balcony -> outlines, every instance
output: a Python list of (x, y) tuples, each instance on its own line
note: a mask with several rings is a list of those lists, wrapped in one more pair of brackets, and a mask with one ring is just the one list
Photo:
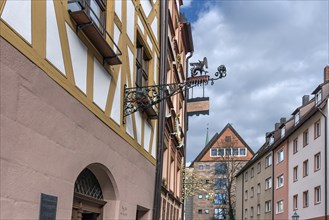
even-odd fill
[[(82, 30), (85, 35), (99, 52), (103, 56), (103, 60), (110, 65), (116, 65), (121, 64), (121, 60), (117, 57), (122, 54), (120, 50), (106, 30), (101, 20), (105, 20), (105, 11), (102, 15), (102, 6), (98, 5), (96, 0), (92, 0), (92, 4), (90, 4), (85, 0), (69, 0), (68, 5), (69, 10), (68, 10), (72, 20), (76, 23), (76, 32)], [(107, 41), (107, 38), (113, 45), (113, 49)]]

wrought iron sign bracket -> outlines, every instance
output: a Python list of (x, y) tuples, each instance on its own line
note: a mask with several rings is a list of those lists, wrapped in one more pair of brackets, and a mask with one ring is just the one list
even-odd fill
[[(156, 105), (162, 101), (177, 94), (188, 90), (194, 87), (208, 85), (208, 84), (213, 85), (216, 80), (224, 78), (226, 75), (226, 68), (224, 65), (220, 65), (217, 69), (218, 70), (211, 79), (207, 71), (203, 70), (203, 66), (198, 66), (197, 63), (191, 63), (192, 68), (191, 73), (192, 76), (188, 78), (185, 82), (181, 83), (163, 84), (157, 85), (153, 85), (141, 87), (128, 88), (126, 84), (124, 87), (124, 92), (123, 115), (123, 124), (125, 124), (125, 118), (130, 115), (138, 111), (142, 111), (146, 113), (149, 119), (157, 119), (157, 109)], [(205, 57), (203, 62), (207, 62)], [(201, 75), (197, 76), (199, 72)]]

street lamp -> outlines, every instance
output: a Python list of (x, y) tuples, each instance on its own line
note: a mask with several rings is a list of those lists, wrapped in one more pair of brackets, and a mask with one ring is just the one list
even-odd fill
[(292, 216), (292, 220), (299, 220), (299, 216), (300, 217), (295, 211), (294, 214)]

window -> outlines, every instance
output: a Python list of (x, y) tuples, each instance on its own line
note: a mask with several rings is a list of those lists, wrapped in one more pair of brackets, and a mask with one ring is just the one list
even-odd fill
[(314, 123), (314, 139), (318, 138), (321, 134), (320, 120)]
[(240, 148), (240, 155), (242, 156), (246, 156), (246, 149), (244, 148)]
[(260, 215), (261, 209), (260, 204), (257, 204), (257, 215)]
[(215, 178), (214, 181), (214, 189), (217, 190), (222, 189), (226, 189), (227, 185), (227, 179), (225, 178)]
[(198, 198), (201, 199), (203, 198), (203, 195), (202, 194), (198, 194)]
[(320, 153), (317, 153), (314, 157), (314, 171), (316, 171), (320, 170), (321, 166), (321, 157)]
[(203, 165), (199, 165), (199, 170), (203, 170), (204, 166)]
[(320, 186), (318, 186), (314, 188), (314, 203), (317, 204), (321, 203), (321, 190)]
[(217, 149), (212, 148), (211, 151), (211, 156), (213, 157), (217, 156)]
[(269, 200), (265, 202), (265, 212), (270, 212), (271, 210), (271, 201)]
[(296, 138), (295, 140), (294, 138), (293, 145), (293, 152), (294, 154), (298, 152), (298, 138)]
[(251, 178), (255, 177), (254, 176), (254, 168), (252, 166), (251, 171)]
[(293, 169), (293, 180), (294, 182), (298, 180), (298, 166), (295, 166)]
[(322, 99), (322, 90), (321, 89), (316, 93), (315, 97), (315, 101), (316, 105), (320, 103)]
[(271, 177), (270, 177), (266, 179), (265, 182), (265, 190), (270, 189), (272, 186), (272, 181)]
[(308, 128), (305, 132), (304, 130), (303, 137), (303, 145), (304, 147), (309, 144), (309, 137)]
[(206, 165), (206, 170), (209, 170), (210, 169), (210, 165)]
[(215, 193), (214, 196), (214, 204), (226, 204), (226, 194), (224, 193)]
[(248, 190), (245, 190), (245, 200), (248, 200)]
[(246, 171), (244, 175), (245, 175), (244, 178), (245, 178), (245, 182), (249, 181), (248, 180), (248, 171)]
[(231, 154), (231, 148), (226, 148), (225, 150), (226, 156), (230, 156)]
[(265, 167), (268, 167), (272, 165), (272, 155), (271, 154), (269, 155), (265, 158)]
[(294, 123), (296, 126), (299, 122), (300, 116), (300, 112), (297, 112), (294, 116)]
[(260, 194), (261, 192), (261, 184), (259, 182), (257, 185), (257, 194)]
[(298, 208), (298, 194), (297, 194), (293, 196), (293, 210), (297, 210)]
[(257, 165), (257, 173), (260, 173), (261, 171), (261, 165), (260, 161)]
[(285, 135), (285, 127), (284, 125), (281, 129), (281, 137), (282, 139)]
[(209, 214), (209, 209), (205, 209), (205, 214)]
[(252, 206), (250, 209), (250, 217), (253, 217), (254, 213), (254, 208)]
[(218, 150), (218, 156), (224, 156), (224, 149), (220, 148)]
[(284, 159), (284, 149), (282, 149), (278, 152), (277, 153), (277, 163), (279, 163), (283, 161)]
[[(149, 63), (149, 59), (146, 53), (145, 47), (142, 44), (142, 43), (137, 40), (137, 44), (136, 63), (136, 85), (137, 87), (141, 87), (148, 86), (148, 75)], [(138, 91), (142, 91), (142, 92), (144, 91), (140, 90)]]
[(277, 213), (282, 213), (284, 210), (284, 204), (283, 200), (279, 200), (281, 201), (278, 201), (276, 205), (277, 205), (276, 213), (279, 214)]
[(248, 219), (248, 209), (245, 209), (245, 219)]
[(254, 196), (254, 187), (251, 187), (251, 191), (250, 196), (252, 199)]
[(209, 199), (209, 194), (206, 194), (205, 197), (205, 199)]
[(277, 188), (283, 187), (284, 183), (284, 175), (283, 174), (277, 177)]
[(226, 219), (226, 209), (224, 208), (215, 208), (214, 211), (214, 219)]
[(231, 136), (225, 136), (225, 142), (231, 142)]
[(303, 206), (304, 208), (309, 206), (309, 195), (308, 191), (304, 191), (303, 194)]
[(216, 163), (215, 166), (215, 175), (222, 174), (224, 175), (227, 174), (227, 164), (225, 163)]
[(272, 145), (274, 142), (274, 136), (272, 134), (269, 138), (269, 145)]
[(198, 209), (198, 214), (202, 214), (202, 209)]
[(237, 148), (233, 148), (233, 154), (234, 156), (238, 156), (239, 154), (239, 149)]
[(303, 163), (303, 177), (309, 176), (308, 175), (309, 169), (308, 160), (305, 160)]

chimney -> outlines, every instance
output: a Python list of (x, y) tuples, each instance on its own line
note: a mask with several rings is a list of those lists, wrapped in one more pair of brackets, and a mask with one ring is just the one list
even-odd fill
[(329, 65), (327, 65), (324, 69), (324, 82), (329, 81)]
[(286, 123), (286, 119), (287, 118), (284, 117), (280, 118), (280, 124)]
[(270, 136), (269, 136), (271, 132), (266, 132), (266, 143), (268, 143), (270, 138)]
[(275, 123), (275, 130), (277, 130), (279, 128), (280, 124), (281, 123)]
[(304, 95), (302, 98), (302, 103), (303, 107), (308, 101), (309, 103), (309, 95)]

